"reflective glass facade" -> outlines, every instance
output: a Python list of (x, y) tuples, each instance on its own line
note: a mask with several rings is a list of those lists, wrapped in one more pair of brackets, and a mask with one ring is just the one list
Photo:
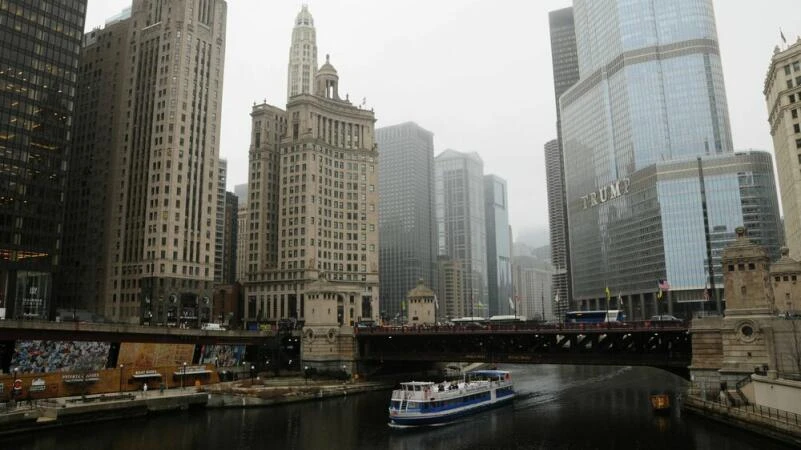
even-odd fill
[[(615, 298), (619, 296), (632, 308), (648, 315), (659, 279), (669, 280), (673, 303), (701, 299), (705, 283), (710, 283), (708, 259), (717, 260), (718, 247), (733, 238), (734, 227), (744, 224), (760, 235), (761, 243), (778, 248), (778, 210), (772, 207), (776, 204), (769, 158), (757, 152), (736, 158), (733, 153), (722, 72), (711, 0), (680, 0), (673, 2), (655, 2), (640, 0), (573, 1), (580, 81), (560, 97), (571, 266), (575, 299), (591, 301), (589, 306), (602, 307), (607, 285)], [(757, 199), (764, 210), (757, 217), (751, 213), (753, 199)], [(756, 181), (750, 184), (739, 177), (741, 172)], [(719, 277), (713, 263), (713, 279)]]
[(434, 154), (433, 133), (411, 122), (376, 129), (376, 139), (381, 156), (379, 160), (379, 260), (381, 312), (391, 318), (401, 312), (401, 303), (420, 280), (433, 289), (436, 285), (436, 225), (434, 209)]
[(494, 175), (485, 175), (484, 180), (484, 193), (485, 203), (487, 254), (488, 299), (489, 315), (508, 314), (515, 314), (511, 303), (513, 295), (511, 256), (512, 239), (509, 226), (508, 207), (507, 184), (505, 180)]
[(462, 309), (453, 311), (455, 316), (484, 316), (488, 313), (487, 304), (487, 261), (484, 203), (483, 162), (477, 153), (463, 153), (452, 150), (446, 150), (435, 158), (435, 197), (439, 254), (448, 258), (461, 270), (462, 278), (461, 288), (462, 302), (455, 300), (456, 304), (464, 305)]
[(559, 108), (559, 97), (579, 80), (579, 73), (574, 19), (572, 7), (549, 12), (549, 23), (555, 100), (557, 111), (557, 140), (545, 143), (546, 178), (548, 197), (548, 205), (551, 260), (554, 268), (553, 281), (554, 290), (560, 299), (558, 303), (557, 314), (560, 318), (568, 308), (568, 299), (572, 298), (569, 264), (570, 257), (568, 242), (568, 234), (565, 182), (561, 128), (561, 112)]
[(51, 291), (52, 275), (59, 265), (64, 209), (68, 150), (70, 146), (78, 61), (85, 18), (86, 0), (2, 0), (0, 4), (0, 310), (7, 309), (7, 316), (34, 318), (47, 318), (51, 307)]

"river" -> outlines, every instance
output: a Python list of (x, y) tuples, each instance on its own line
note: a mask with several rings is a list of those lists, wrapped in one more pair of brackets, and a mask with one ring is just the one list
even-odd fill
[(512, 372), (516, 388), (521, 395), (513, 404), (437, 428), (397, 430), (387, 426), (387, 407), (389, 392), (375, 392), (326, 400), (267, 408), (212, 410), (166, 414), (148, 418), (52, 430), (0, 440), (0, 449), (30, 450), (155, 449), (211, 449), (224, 450), (247, 449), (389, 449), (393, 450), (520, 449), (778, 449), (791, 449), (775, 441), (676, 410), (669, 416), (654, 416), (649, 405), (648, 394), (663, 390), (676, 394), (684, 391), (686, 380), (653, 368), (533, 365), (502, 366)]

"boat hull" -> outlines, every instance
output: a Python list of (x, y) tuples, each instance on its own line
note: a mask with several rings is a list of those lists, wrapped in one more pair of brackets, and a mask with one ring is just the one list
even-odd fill
[(486, 402), (450, 412), (444, 412), (434, 415), (435, 414), (394, 415), (390, 416), (390, 426), (433, 426), (447, 424), (472, 415), (512, 403), (516, 395), (512, 394), (499, 398), (492, 402)]

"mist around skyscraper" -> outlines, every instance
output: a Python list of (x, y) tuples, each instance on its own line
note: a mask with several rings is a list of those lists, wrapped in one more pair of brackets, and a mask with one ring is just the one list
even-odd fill
[[(141, 323), (211, 322), (214, 286), (242, 284), (241, 319), (259, 322), (310, 319), (307, 297), (331, 302), (332, 313), (311, 320), (344, 327), (363, 319), (406, 321), (407, 294), (421, 282), (437, 294), (437, 320), (464, 316), (519, 315), (525, 310), (556, 321), (568, 309), (622, 308), (632, 317), (647, 317), (660, 307), (681, 315), (723, 305), (720, 253), (740, 224), (776, 259), (784, 242), (779, 204), (784, 208), (789, 254), (797, 258), (792, 168), (797, 115), (791, 105), (798, 101), (794, 42), (776, 49), (762, 90), (769, 108), (782, 192), (780, 203), (770, 155), (757, 149), (739, 150), (732, 138), (725, 82), (712, 0), (684, 0), (664, 5), (638, 1), (625, 6), (580, 0), (548, 14), (556, 119), (555, 139), (544, 144), (551, 255), (515, 261), (511, 211), (525, 206), (512, 203), (505, 173), (487, 173), (483, 160), (493, 149), (435, 149), (436, 130), (414, 120), (375, 127), (382, 114), (366, 102), (371, 86), (342, 86), (335, 64), (337, 52), (359, 52), (348, 48), (318, 53), (318, 38), (337, 24), (314, 20), (310, 6), (300, 6), (286, 39), (286, 98), (253, 102), (249, 123), (248, 178), (235, 196), (224, 187), (232, 182), (228, 159), (219, 158), (227, 3), (213, 0), (196, 7), (183, 0), (164, 10), (158, 2), (135, 1), (106, 24), (81, 36), (85, 6), (78, 4), (60, 33), (80, 47), (67, 51), (65, 67), (35, 87), (20, 66), (21, 82), (43, 92), (13, 107), (39, 102), (33, 110), (53, 112), (40, 126), (7, 130), (8, 146), (32, 138), (28, 161), (40, 160), (42, 145), (65, 149), (58, 164), (48, 155), (49, 183), (36, 181), (8, 200), (3, 306), (7, 317), (52, 317), (57, 309), (86, 309), (114, 321)], [(532, 267), (550, 272), (551, 282), (539, 290), (539, 308), (518, 277)], [(65, 213), (15, 216), (17, 201), (50, 201), (57, 191), (65, 200), (37, 208)], [(659, 281), (669, 283), (668, 301), (658, 304)], [(8, 68), (28, 62), (7, 60)]]
[[(772, 257), (777, 258), (782, 236), (770, 154), (755, 151), (735, 152), (731, 136), (725, 86), (711, 0), (691, 0), (666, 3), (627, 2), (625, 9), (617, 3), (575, 0), (572, 7), (573, 43), (569, 31), (571, 9), (550, 13), (556, 96), (558, 100), (559, 140), (547, 145), (553, 243), (555, 256), (566, 242), (571, 284), (571, 309), (621, 308), (637, 319), (659, 313), (662, 281), (671, 287), (664, 309), (686, 317), (704, 308), (712, 296), (714, 309), (721, 310), (722, 282), (720, 259), (722, 248), (735, 239), (735, 227), (746, 225), (753, 240), (766, 247)], [(559, 214), (563, 204), (567, 212), (567, 226), (562, 229), (564, 215)], [(653, 23), (638, 22), (637, 17), (650, 17)], [(575, 45), (577, 59), (570, 59)]]

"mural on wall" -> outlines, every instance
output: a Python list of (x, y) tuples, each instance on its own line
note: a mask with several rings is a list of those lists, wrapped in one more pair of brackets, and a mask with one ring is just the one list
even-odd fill
[(17, 369), (21, 373), (68, 372), (103, 369), (107, 364), (111, 345), (107, 342), (63, 341), (50, 341), (34, 340), (32, 341), (17, 341), (11, 363), (12, 370)]
[(204, 345), (202, 351), (202, 356), (201, 363), (206, 364), (214, 364), (218, 367), (233, 367), (241, 363), (245, 352), (245, 346), (239, 345)]
[(195, 346), (192, 344), (168, 344), (146, 343), (121, 343), (117, 364), (121, 364), (132, 368), (149, 368), (167, 366), (180, 365), (185, 362), (191, 364), (193, 361), (194, 350)]

